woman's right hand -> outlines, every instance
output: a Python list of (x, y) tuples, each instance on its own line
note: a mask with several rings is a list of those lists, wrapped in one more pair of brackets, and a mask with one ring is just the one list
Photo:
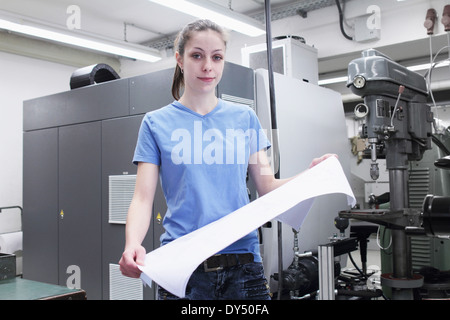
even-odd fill
[(138, 267), (138, 265), (142, 266), (145, 264), (145, 260), (146, 252), (144, 247), (140, 246), (132, 247), (125, 249), (119, 262), (120, 270), (124, 276), (135, 278), (139, 278), (142, 271)]

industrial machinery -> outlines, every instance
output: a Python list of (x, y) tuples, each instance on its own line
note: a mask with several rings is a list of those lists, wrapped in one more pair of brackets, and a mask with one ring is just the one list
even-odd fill
[[(277, 133), (278, 143), (268, 150), (270, 162), (279, 170), (281, 179), (294, 176), (309, 166), (311, 159), (326, 153), (338, 154), (339, 160), (346, 175), (350, 175), (350, 153), (348, 149), (347, 133), (341, 95), (332, 90), (281, 74), (274, 73), (274, 84), (276, 95), (278, 129)], [(271, 291), (278, 296), (279, 291), (283, 292), (283, 298), (289, 298), (290, 292), (297, 297), (316, 291), (317, 279), (318, 270), (313, 271), (318, 265), (317, 255), (297, 257), (305, 252), (316, 251), (319, 245), (329, 242), (329, 238), (336, 233), (334, 219), (339, 211), (344, 210), (348, 207), (346, 196), (341, 194), (334, 194), (315, 199), (313, 205), (300, 230), (293, 231), (291, 227), (283, 224), (280, 238), (275, 221), (268, 226), (264, 226), (261, 231), (262, 244), (261, 249), (266, 277), (269, 281)], [(255, 73), (255, 81), (257, 97), (257, 114), (263, 128), (269, 128), (267, 132), (272, 142), (275, 138), (271, 129), (271, 122), (268, 93), (269, 81), (267, 70), (259, 69)], [(283, 273), (282, 283), (287, 285), (280, 286), (279, 278), (273, 275)], [(312, 284), (300, 284), (300, 275)], [(308, 139), (298, 139), (294, 137), (308, 137)], [(306, 270), (305, 273), (296, 271), (300, 269)], [(278, 267), (281, 260), (283, 267)], [(281, 250), (277, 245), (281, 242)]]
[(432, 235), (449, 233), (450, 229), (448, 224), (449, 214), (441, 203), (449, 203), (448, 198), (429, 196), (424, 199), (423, 209), (409, 208), (408, 190), (409, 162), (420, 160), (426, 150), (431, 149), (433, 115), (427, 101), (428, 91), (426, 82), (424, 77), (398, 64), (376, 50), (371, 49), (363, 52), (362, 57), (351, 62), (348, 68), (348, 87), (356, 94), (364, 98), (364, 102), (355, 107), (355, 116), (366, 120), (361, 130), (361, 137), (367, 139), (369, 146), (367, 150), (371, 160), (370, 176), (375, 181), (379, 175), (377, 160), (381, 158), (386, 159), (386, 167), (389, 172), (390, 210), (377, 209), (341, 211), (339, 216), (372, 222), (385, 227), (391, 231), (392, 241), (392, 273), (382, 273), (381, 284), (392, 289), (392, 299), (401, 300), (414, 299), (414, 289), (423, 286), (423, 276), (412, 272), (410, 234), (417, 233)]

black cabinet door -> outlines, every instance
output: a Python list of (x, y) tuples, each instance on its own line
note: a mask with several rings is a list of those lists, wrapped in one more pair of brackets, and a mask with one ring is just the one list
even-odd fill
[(87, 299), (101, 299), (101, 203), (101, 121), (76, 125), (59, 128), (59, 159), (58, 163), (59, 169), (59, 234), (59, 285), (71, 287), (80, 287), (87, 292)]
[(57, 170), (58, 164), (58, 128), (53, 128), (29, 132), (25, 132), (23, 136), (23, 278), (31, 280), (40, 281), (52, 284), (58, 284), (58, 223), (57, 219), (58, 209), (58, 174)]

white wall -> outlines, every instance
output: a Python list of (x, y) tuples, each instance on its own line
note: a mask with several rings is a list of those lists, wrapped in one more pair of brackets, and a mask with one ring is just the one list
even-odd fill
[[(29, 99), (64, 91), (69, 89), (70, 77), (75, 68), (31, 58), (0, 52), (0, 207), (11, 206), (22, 206), (22, 162), (23, 101)], [(17, 229), (18, 220), (14, 210), (4, 210), (0, 215), (0, 233)]]

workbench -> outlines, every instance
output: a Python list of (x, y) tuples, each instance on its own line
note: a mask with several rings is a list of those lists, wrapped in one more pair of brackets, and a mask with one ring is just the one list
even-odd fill
[(0, 300), (82, 300), (86, 299), (86, 294), (84, 290), (80, 289), (72, 289), (62, 286), (24, 279), (19, 277), (3, 280), (0, 281)]

